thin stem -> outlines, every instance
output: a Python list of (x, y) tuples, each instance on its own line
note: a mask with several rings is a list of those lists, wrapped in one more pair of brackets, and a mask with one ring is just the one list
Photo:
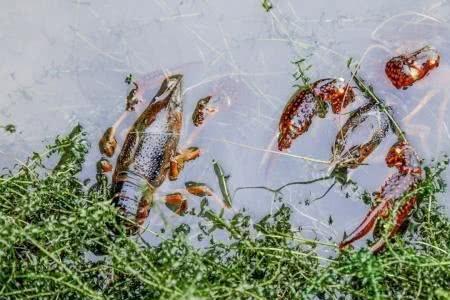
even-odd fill
[(274, 189), (264, 186), (248, 186), (236, 188), (234, 192), (234, 196), (239, 190), (252, 189), (263, 189), (272, 192), (276, 194), (280, 193), (284, 188), (293, 185), (305, 185), (314, 183), (320, 181), (327, 180), (332, 178), (332, 176), (324, 176), (326, 177), (321, 177), (314, 179), (306, 181), (301, 181), (291, 182), (283, 185), (278, 188)]
[[(372, 88), (365, 83), (365, 81), (358, 73), (361, 64), (357, 64), (354, 70), (350, 70), (352, 75), (352, 79), (360, 90), (365, 96), (368, 99), (375, 104), (386, 114), (393, 126), (394, 130), (400, 141), (408, 142), (407, 141), (406, 137), (398, 122), (394, 117), (391, 112), (392, 110), (390, 106), (386, 105), (384, 101), (374, 93)], [(348, 66), (350, 69), (351, 65), (351, 61), (350, 59)]]

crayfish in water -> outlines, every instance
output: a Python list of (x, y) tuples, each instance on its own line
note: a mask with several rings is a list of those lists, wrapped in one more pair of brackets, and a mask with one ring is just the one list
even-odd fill
[[(128, 230), (133, 233), (142, 225), (148, 216), (156, 190), (164, 182), (167, 176), (171, 180), (176, 180), (186, 161), (195, 160), (200, 154), (200, 150), (194, 146), (180, 152), (177, 151), (183, 116), (182, 81), (182, 75), (173, 75), (164, 79), (161, 87), (148, 106), (134, 123), (128, 132), (121, 151), (118, 156), (112, 180), (113, 203), (127, 220), (125, 224)], [(113, 156), (117, 143), (115, 136), (115, 127), (111, 127), (105, 133), (99, 144), (101, 152), (109, 156)], [(164, 198), (167, 206), (177, 213), (182, 214), (187, 208), (186, 199), (179, 193), (171, 193)]]
[[(414, 208), (418, 199), (415, 195), (408, 195), (424, 177), (424, 173), (417, 158), (414, 150), (407, 142), (401, 141), (393, 145), (389, 151), (385, 159), (387, 166), (396, 168), (397, 172), (390, 176), (385, 182), (378, 193), (376, 193), (375, 206), (372, 208), (363, 221), (353, 232), (340, 243), (339, 247), (343, 249), (366, 235), (373, 229), (376, 234), (379, 221), (392, 220), (392, 224), (388, 224), (387, 237), (389, 238), (399, 232)], [(383, 248), (386, 242), (385, 238), (379, 238), (370, 248), (370, 252), (378, 252)]]

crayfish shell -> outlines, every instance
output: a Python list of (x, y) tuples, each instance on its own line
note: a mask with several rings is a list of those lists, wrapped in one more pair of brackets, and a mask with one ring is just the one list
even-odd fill
[[(336, 136), (334, 144), (332, 147), (332, 160), (337, 166), (347, 168), (355, 168), (362, 164), (366, 159), (380, 144), (388, 132), (389, 126), (389, 120), (385, 114), (379, 111), (375, 105), (371, 104), (366, 104), (353, 112), (339, 131)], [(361, 134), (364, 140), (362, 143), (352, 144), (350, 139), (355, 138), (360, 139)], [(367, 134), (367, 129), (370, 132)]]
[(399, 199), (414, 188), (418, 184), (422, 177), (411, 173), (407, 174), (395, 173), (386, 179), (380, 190), (377, 194), (377, 198), (381, 200), (386, 200), (393, 201)]
[[(376, 194), (375, 204), (358, 227), (339, 244), (340, 249), (344, 248), (355, 241), (359, 240), (373, 230), (375, 238), (377, 237), (380, 227), (377, 221), (384, 221), (393, 215), (393, 224), (386, 226), (387, 232), (387, 237), (391, 237), (399, 232), (403, 228), (416, 205), (417, 201), (420, 200), (415, 194), (408, 195), (425, 177), (417, 159), (413, 148), (406, 141), (399, 141), (391, 147), (386, 157), (386, 163), (388, 167), (395, 167), (399, 171), (389, 176)], [(375, 253), (383, 249), (387, 239), (381, 237), (370, 247), (370, 251)]]
[(192, 119), (194, 126), (198, 127), (202, 125), (205, 119), (207, 106), (212, 97), (208, 96), (201, 99), (197, 102), (196, 106), (192, 115)]
[(101, 154), (105, 154), (106, 156), (111, 157), (114, 155), (116, 147), (117, 147), (117, 141), (115, 137), (115, 130), (112, 126), (105, 131), (105, 132), (99, 142), (99, 149)]
[(286, 105), (281, 116), (279, 123), (278, 150), (282, 151), (291, 147), (292, 141), (308, 130), (308, 129), (317, 110), (315, 97), (311, 90), (307, 88), (308, 89), (299, 89), (290, 99)]
[(408, 54), (405, 54), (391, 58), (386, 64), (385, 69), (385, 73), (392, 83), (397, 89), (405, 89), (424, 77), (433, 69), (439, 66), (440, 56), (436, 50), (428, 45), (416, 51)]
[[(324, 102), (330, 102), (333, 113), (338, 113), (350, 103), (354, 100), (354, 94), (352, 88), (347, 84), (345, 84), (343, 79), (322, 79), (315, 82), (311, 85), (298, 90), (290, 99), (286, 105), (281, 116), (279, 124), (278, 150), (282, 151), (289, 148), (292, 143), (292, 141), (308, 130), (312, 122), (313, 117), (317, 114), (321, 115), (318, 108)], [(323, 116), (327, 113), (325, 112)]]

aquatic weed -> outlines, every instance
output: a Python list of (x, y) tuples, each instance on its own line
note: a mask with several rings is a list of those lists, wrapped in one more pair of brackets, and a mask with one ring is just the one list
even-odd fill
[[(0, 176), (0, 299), (7, 299), (284, 299), (335, 299), (339, 298), (368, 299), (400, 298), (405, 299), (448, 298), (450, 287), (450, 222), (440, 208), (436, 196), (446, 188), (441, 176), (447, 164), (445, 160), (426, 169), (426, 178), (418, 191), (422, 200), (413, 216), (406, 234), (390, 240), (384, 252), (374, 255), (365, 250), (348, 250), (338, 255), (335, 243), (306, 239), (291, 224), (291, 210), (284, 205), (275, 213), (253, 222), (249, 215), (241, 212), (230, 218), (210, 209), (205, 201), (198, 216), (204, 224), (203, 235), (212, 241), (205, 249), (194, 248), (188, 240), (189, 226), (183, 225), (173, 232), (172, 237), (162, 241), (160, 245), (151, 247), (125, 235), (116, 224), (116, 211), (111, 205), (107, 189), (89, 189), (78, 178), (88, 147), (82, 128), (77, 126), (67, 137), (60, 137), (41, 154), (35, 154), (23, 165)], [(316, 251), (321, 246), (337, 252), (337, 258), (326, 258), (318, 255)], [(229, 236), (229, 243), (214, 239), (214, 233), (219, 230)], [(48, 157), (60, 155), (60, 161), (52, 168)]]

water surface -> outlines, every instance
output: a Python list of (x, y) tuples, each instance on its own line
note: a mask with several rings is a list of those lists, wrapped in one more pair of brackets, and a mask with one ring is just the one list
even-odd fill
[[(339, 126), (345, 121), (347, 115), (329, 115), (323, 120), (315, 120), (309, 131), (297, 140), (287, 155), (266, 152), (275, 149), (273, 143), (280, 114), (287, 100), (295, 89), (292, 74), (295, 70), (292, 61), (306, 56), (311, 65), (310, 78), (338, 77), (349, 78), (346, 63), (349, 57), (362, 62), (361, 73), (393, 109), (397, 118), (420, 155), (428, 161), (449, 152), (450, 140), (448, 111), (450, 86), (449, 1), (403, 1), (381, 0), (362, 6), (360, 1), (274, 1), (274, 8), (267, 14), (258, 1), (145, 1), (141, 2), (111, 1), (49, 1), (18, 1), (0, 4), (1, 80), (0, 124), (14, 123), (18, 131), (14, 134), (0, 133), (0, 166), (10, 167), (24, 160), (31, 152), (40, 150), (57, 135), (67, 132), (79, 121), (87, 131), (92, 147), (82, 175), (82, 179), (92, 177), (99, 155), (96, 145), (104, 130), (115, 122), (124, 109), (128, 87), (123, 80), (129, 72), (139, 79), (154, 78), (154, 84), (146, 91), (146, 99), (150, 99), (158, 86), (159, 79), (167, 72), (180, 72), (184, 74), (185, 119), (180, 146), (196, 145), (203, 149), (202, 157), (189, 164), (178, 181), (165, 184), (159, 191), (161, 195), (182, 187), (187, 180), (206, 182), (219, 191), (211, 161), (216, 158), (230, 175), (231, 190), (241, 186), (264, 185), (275, 187), (293, 181), (313, 179), (327, 174), (330, 165), (306, 159), (327, 161), (330, 157), (330, 149)], [(345, 231), (353, 230), (369, 208), (358, 199), (358, 193), (335, 186), (325, 198), (306, 206), (307, 201), (321, 195), (333, 182), (325, 181), (309, 186), (292, 186), (283, 192), (283, 202), (294, 210), (293, 226), (300, 226), (306, 236), (339, 241)], [(392, 56), (427, 45), (434, 45), (442, 54), (440, 67), (423, 80), (404, 92), (394, 89), (384, 75), (384, 63)], [(376, 191), (388, 174), (394, 172), (384, 166), (384, 155), (396, 137), (391, 133), (364, 166), (351, 173), (351, 178), (360, 184), (361, 190)], [(244, 209), (257, 221), (262, 216), (277, 209), (282, 204), (265, 190), (245, 190), (234, 195), (234, 209)], [(172, 214), (162, 206), (157, 205), (152, 212), (145, 235), (148, 240), (155, 241), (152, 231), (184, 222), (196, 225), (198, 219), (188, 216), (181, 218)], [(190, 115), (197, 100), (210, 94), (220, 111), (197, 132), (190, 121)], [(364, 104), (365, 100), (359, 97), (345, 112)], [(191, 198), (190, 207), (199, 207), (199, 199)], [(126, 135), (126, 126), (121, 126), (119, 141)], [(441, 197), (442, 203), (448, 205), (448, 194)], [(125, 123), (130, 125), (136, 114), (130, 116)]]

